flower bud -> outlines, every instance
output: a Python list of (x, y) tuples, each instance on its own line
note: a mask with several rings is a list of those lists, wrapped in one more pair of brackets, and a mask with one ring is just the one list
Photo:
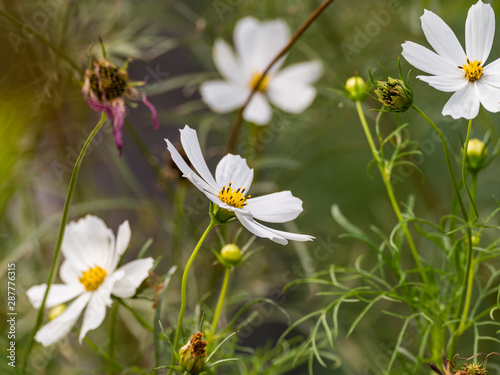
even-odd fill
[(389, 77), (387, 81), (377, 81), (377, 88), (375, 92), (378, 97), (378, 100), (393, 112), (404, 112), (412, 106), (413, 102), (413, 93), (411, 88), (401, 79), (396, 79)]
[(467, 147), (466, 160), (466, 168), (471, 172), (475, 173), (484, 168), (487, 156), (487, 151), (486, 146), (484, 142), (476, 138), (470, 140)]
[(66, 309), (66, 305), (65, 304), (61, 304), (54, 307), (49, 311), (48, 316), (49, 320), (53, 320), (60, 316)]
[(221, 250), (221, 255), (223, 259), (223, 260), (232, 265), (236, 264), (241, 260), (242, 256), (242, 254), (240, 248), (235, 244), (226, 244)]
[(345, 89), (347, 93), (348, 98), (353, 101), (362, 101), (366, 98), (367, 94), (368, 86), (364, 79), (358, 76), (353, 76), (346, 81)]
[(180, 349), (179, 354), (180, 358), (179, 365), (183, 371), (187, 372), (193, 375), (199, 374), (204, 371), (205, 367), (206, 359), (206, 351), (207, 341), (203, 341), (203, 333), (199, 332), (193, 335), (188, 343)]

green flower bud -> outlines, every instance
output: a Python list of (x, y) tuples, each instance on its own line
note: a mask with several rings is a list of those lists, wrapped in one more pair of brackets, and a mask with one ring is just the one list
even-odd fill
[(388, 81), (377, 81), (377, 88), (375, 92), (378, 97), (378, 100), (393, 112), (404, 112), (412, 106), (413, 102), (413, 90), (401, 79), (395, 79), (388, 76)]
[(207, 341), (203, 341), (203, 333), (199, 332), (193, 335), (188, 343), (180, 349), (179, 354), (180, 358), (179, 363), (180, 368), (184, 371), (190, 374), (194, 375), (202, 373), (205, 369), (206, 357), (206, 351)]
[(242, 254), (240, 248), (235, 244), (226, 244), (221, 250), (221, 256), (223, 260), (232, 265), (234, 265), (238, 263), (241, 259), (242, 258)]
[(66, 305), (65, 304), (61, 304), (54, 307), (49, 311), (48, 316), (49, 320), (53, 320), (60, 316), (66, 309)]
[(364, 79), (358, 76), (353, 76), (346, 81), (345, 89), (347, 93), (347, 97), (351, 100), (356, 102), (357, 101), (362, 101), (367, 97), (368, 86)]
[(475, 173), (484, 168), (487, 156), (487, 151), (486, 146), (484, 142), (476, 138), (469, 140), (467, 149), (466, 158), (466, 168), (473, 173)]

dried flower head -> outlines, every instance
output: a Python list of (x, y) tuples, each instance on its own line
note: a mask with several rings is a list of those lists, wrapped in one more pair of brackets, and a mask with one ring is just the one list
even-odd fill
[(194, 375), (203, 372), (205, 367), (206, 359), (206, 353), (207, 341), (203, 341), (203, 333), (199, 332), (193, 335), (188, 343), (180, 349), (179, 353), (180, 357), (179, 364), (182, 370)]
[(122, 129), (126, 111), (125, 102), (125, 97), (134, 100), (141, 98), (143, 102), (151, 111), (155, 128), (158, 129), (159, 124), (155, 107), (148, 101), (144, 93), (140, 93), (135, 87), (143, 84), (143, 82), (131, 82), (128, 77), (126, 66), (119, 68), (114, 64), (105, 59), (101, 59), (93, 62), (93, 68), (86, 71), (82, 91), (84, 98), (92, 109), (99, 112), (105, 111), (111, 122), (116, 145), (121, 155), (122, 147)]

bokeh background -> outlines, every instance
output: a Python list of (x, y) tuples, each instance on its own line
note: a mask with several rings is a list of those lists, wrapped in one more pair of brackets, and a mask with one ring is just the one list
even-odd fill
[[(83, 143), (99, 119), (81, 96), (81, 73), (37, 38), (31, 37), (24, 25), (32, 23), (40, 36), (54, 44), (82, 70), (89, 65), (89, 47), (99, 57), (99, 36), (103, 39), (110, 60), (119, 65), (131, 56), (130, 78), (147, 81), (146, 93), (159, 112), (161, 128), (154, 131), (149, 112), (142, 104), (128, 111), (123, 156), (119, 158), (108, 124), (96, 138), (83, 163), (70, 215), (73, 220), (90, 213), (100, 216), (114, 231), (124, 219), (131, 222), (132, 242), (126, 257), (132, 259), (148, 239), (154, 239), (148, 255), (162, 258), (156, 272), (163, 275), (174, 263), (182, 267), (208, 221), (208, 206), (199, 192), (180, 178), (171, 165), (163, 138), (179, 141), (178, 129), (188, 124), (197, 130), (212, 170), (222, 155), (235, 114), (214, 115), (199, 98), (199, 83), (218, 76), (210, 56), (216, 37), (232, 43), (232, 31), (238, 19), (250, 15), (260, 19), (283, 18), (294, 31), (321, 2), (317, 0), (199, 0), (181, 1), (83, 0), (2, 0), (0, 10), (22, 21), (19, 25), (0, 14), (0, 276), (6, 281), (7, 264), (16, 263), (17, 321), (17, 360), (19, 365), (36, 312), (24, 294), (30, 286), (46, 282), (72, 168)], [(339, 93), (347, 79), (356, 73), (368, 80), (368, 68), (379, 78), (384, 78), (384, 69), (395, 77), (402, 43), (408, 39), (427, 46), (418, 20), (425, 8), (435, 11), (454, 29), (462, 44), (467, 10), (476, 1), (452, 0), (338, 0), (321, 15), (289, 53), (286, 64), (315, 59), (322, 60), (325, 72), (316, 86), (319, 94), (310, 108), (298, 116), (275, 110), (272, 122), (262, 129), (244, 123), (237, 148), (257, 172), (252, 196), (279, 190), (290, 190), (304, 201), (304, 213), (284, 229), (316, 235), (314, 243), (281, 246), (258, 238), (254, 244), (265, 247), (232, 274), (227, 318), (247, 299), (270, 297), (287, 310), (293, 321), (329, 302), (316, 294), (320, 287), (302, 285), (282, 294), (281, 289), (289, 282), (328, 268), (331, 263), (349, 267), (367, 248), (362, 243), (338, 237), (343, 231), (333, 220), (329, 209), (336, 203), (348, 219), (368, 232), (373, 225), (388, 233), (396, 223), (376, 168), (366, 171), (371, 157), (353, 104)], [(353, 335), (345, 341), (345, 332), (364, 305), (344, 305), (340, 315), (340, 338), (331, 352), (342, 360), (341, 367), (324, 369), (316, 363), (316, 374), (378, 374), (385, 368), (403, 322), (380, 313), (391, 304), (385, 301), (361, 322)], [(410, 123), (409, 132), (423, 153), (413, 161), (422, 169), (423, 175), (408, 167), (397, 170), (395, 187), (399, 202), (414, 194), (416, 215), (435, 221), (450, 210), (452, 190), (440, 144), (416, 113), (403, 113), (401, 121)], [(31, 364), (36, 374), (101, 373), (105, 362), (72, 335), (61, 344), (47, 349), (36, 346)], [(460, 145), (465, 138), (466, 122), (443, 118), (440, 113), (448, 96), (415, 79), (416, 71), (410, 73), (417, 105), (426, 111), (448, 137), (455, 155), (460, 155)], [(220, 285), (223, 270), (210, 251), (201, 252), (191, 273), (188, 311), (193, 312), (198, 297), (203, 296), (202, 306), (212, 309), (217, 297), (206, 293)], [(123, 308), (118, 321), (122, 339), (117, 348), (117, 359), (134, 359), (139, 367), (151, 367), (151, 339)], [(276, 309), (257, 307), (262, 319), (240, 334), (239, 344), (266, 351), (288, 326), (286, 320)], [(498, 165), (496, 160), (479, 179), (478, 200), (479, 209), (495, 207), (493, 195), (499, 196)], [(166, 326), (175, 324), (180, 299), (178, 271), (164, 296), (163, 321)], [(493, 145), (499, 140), (498, 117), (483, 110), (474, 122), (473, 138), (490, 132)], [(410, 329), (404, 343), (411, 351), (419, 344), (417, 329)], [(106, 322), (88, 336), (97, 343), (106, 342)], [(152, 309), (149, 303), (139, 302), (134, 306), (152, 322)], [(236, 223), (224, 227), (221, 234), (230, 240), (240, 225)], [(474, 355), (465, 335), (459, 346), (465, 356)], [(311, 325), (306, 322), (291, 334), (307, 336)], [(395, 127), (395, 116), (387, 115), (382, 122), (386, 130)], [(205, 250), (220, 247), (216, 234), (211, 234)], [(498, 342), (482, 346), (479, 351), (500, 351)], [(496, 38), (490, 60), (499, 56), (500, 41)], [(365, 108), (379, 108), (379, 103), (368, 97)], [(428, 247), (420, 250), (432, 259), (434, 248)], [(490, 1), (496, 13), (500, 15), (500, 2)], [(239, 237), (242, 245), (251, 236), (244, 231)], [(411, 68), (404, 60), (400, 61), (404, 74)], [(12, 372), (2, 357), (0, 369)], [(307, 373), (303, 365), (289, 374)], [(491, 365), (490, 373), (500, 373), (500, 366)], [(6, 347), (6, 334), (1, 334), (0, 343)], [(253, 373), (275, 373), (256, 369)], [(367, 114), (371, 122), (377, 113)], [(1, 303), (3, 317), (7, 305)]]

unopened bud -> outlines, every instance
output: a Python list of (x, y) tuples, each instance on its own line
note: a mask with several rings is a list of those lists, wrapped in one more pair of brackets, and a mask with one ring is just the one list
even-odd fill
[(226, 244), (221, 250), (221, 255), (224, 260), (228, 263), (233, 265), (237, 263), (241, 260), (242, 256), (242, 254), (240, 248), (235, 244)]
[(377, 88), (375, 91), (379, 101), (387, 107), (390, 111), (397, 112), (404, 112), (412, 106), (413, 102), (413, 93), (411, 88), (401, 79), (396, 79), (389, 77), (387, 81), (377, 81)]
[(353, 101), (362, 101), (366, 98), (367, 94), (368, 88), (367, 84), (364, 79), (358, 76), (353, 76), (346, 81), (345, 89), (347, 93), (348, 98)]
[(61, 304), (54, 307), (49, 311), (48, 316), (49, 320), (53, 320), (60, 316), (66, 309), (66, 305), (65, 304)]
[(470, 140), (467, 147), (466, 160), (466, 166), (468, 170), (474, 173), (485, 167), (485, 164), (487, 156), (487, 151), (486, 146), (484, 142), (476, 138)]

